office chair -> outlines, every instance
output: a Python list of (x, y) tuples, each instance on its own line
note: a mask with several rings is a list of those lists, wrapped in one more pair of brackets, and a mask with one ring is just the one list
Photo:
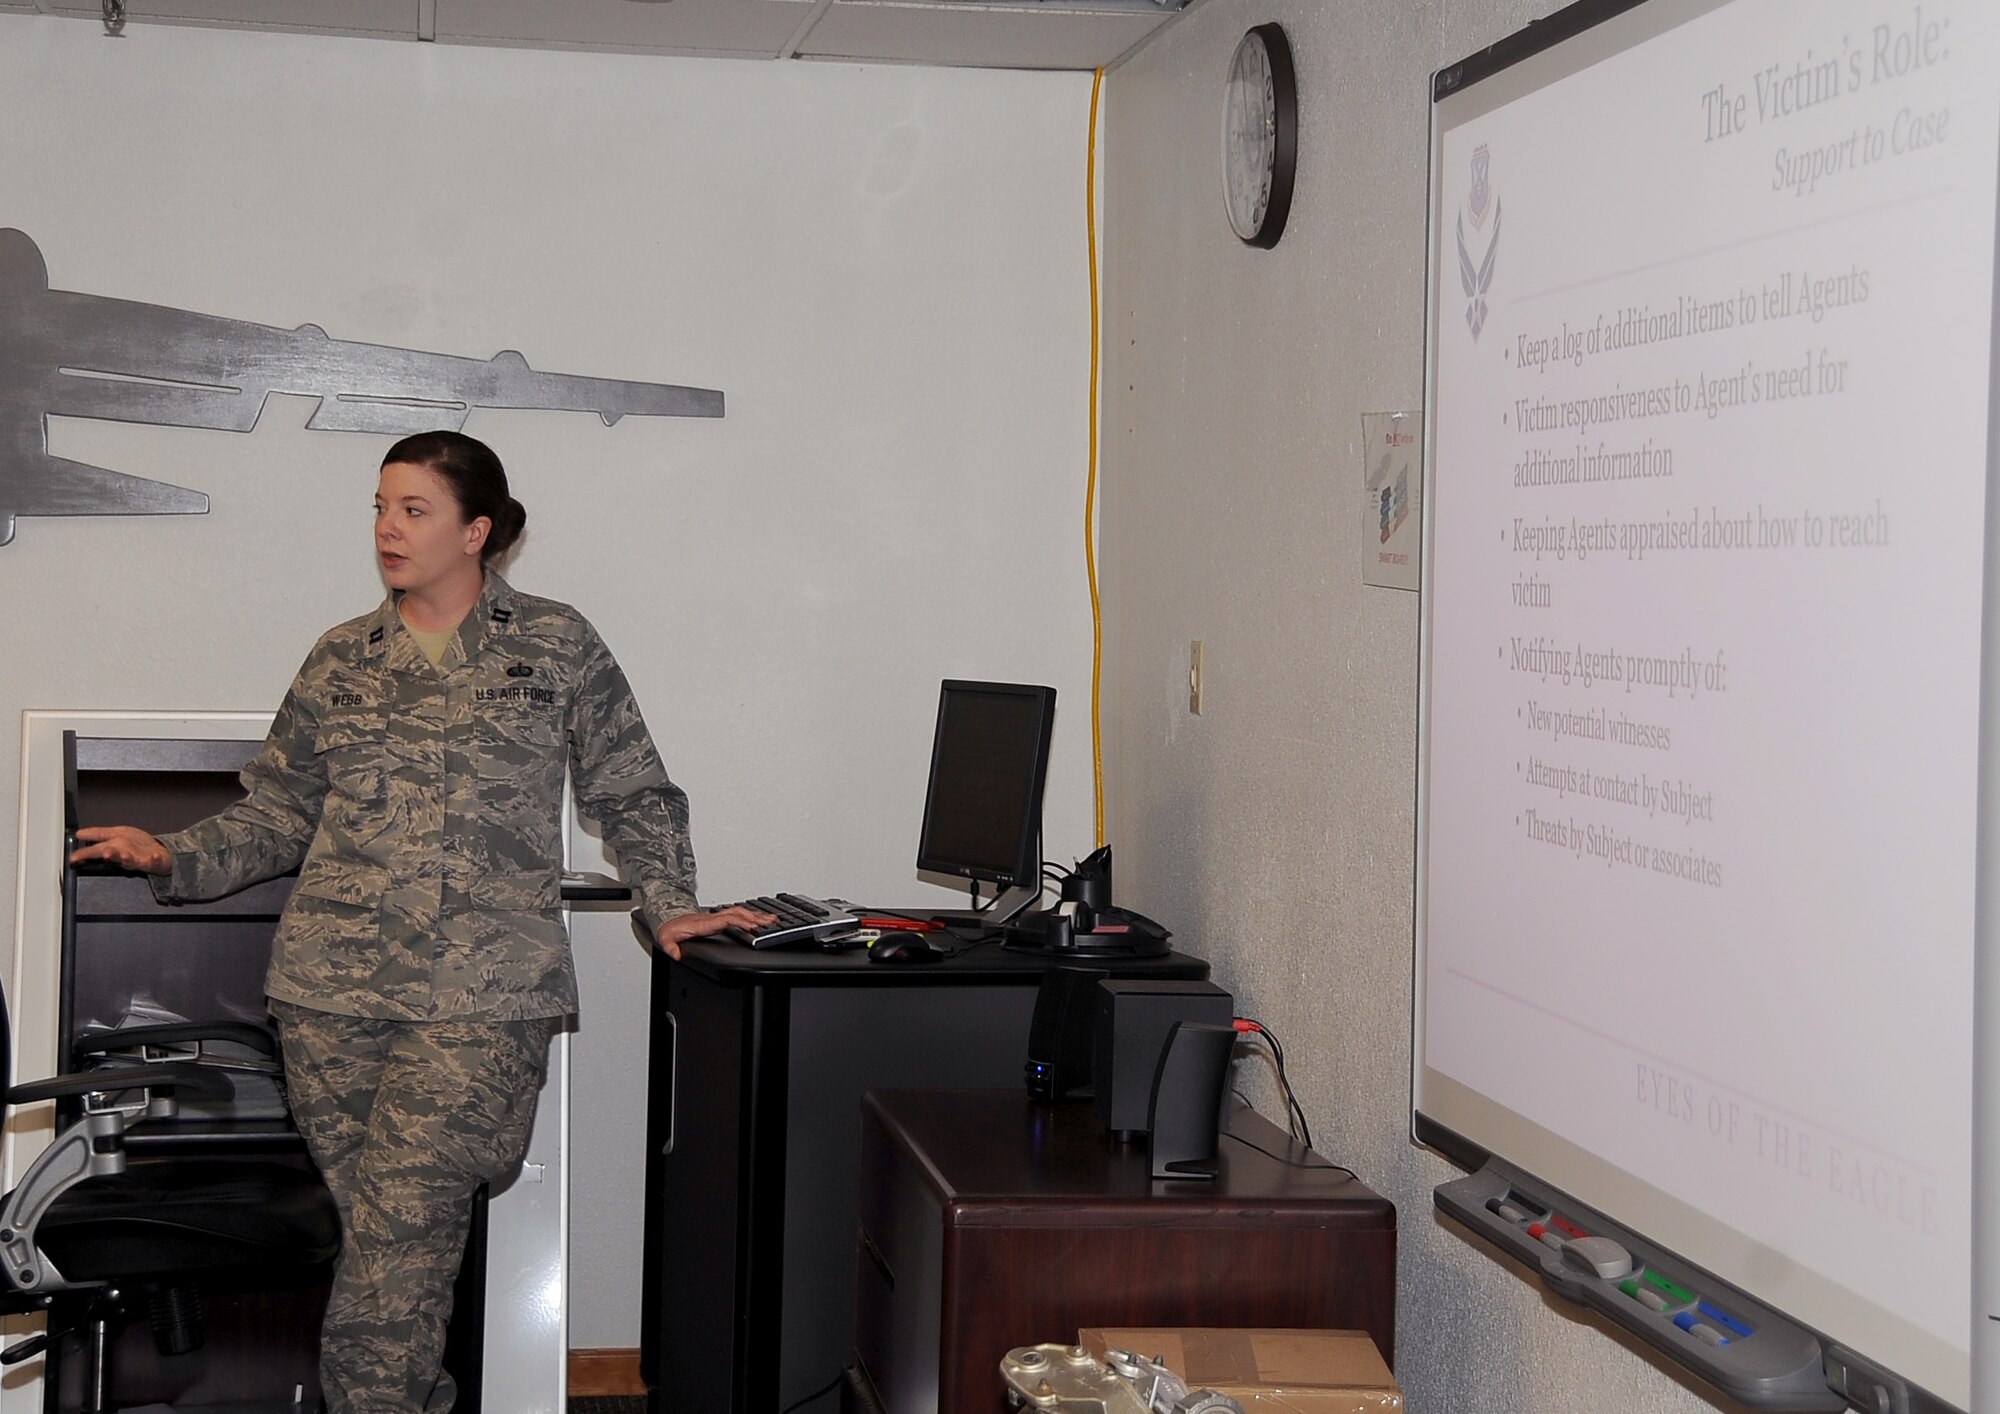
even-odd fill
[[(339, 1222), (334, 1203), (315, 1171), (258, 1158), (148, 1158), (128, 1163), (124, 1135), (134, 1123), (174, 1118), (181, 1096), (227, 1099), (235, 1089), (206, 1044), (225, 1040), (257, 1054), (256, 1070), (278, 1077), (275, 1040), (266, 1029), (235, 1023), (180, 1023), (89, 1033), (75, 1043), (74, 1053), (101, 1058), (96, 1069), (10, 1087), (11, 1045), (4, 994), (0, 994), (0, 1091), (8, 1107), (73, 1096), (82, 1102), (82, 1115), (61, 1131), (0, 1203), (0, 1314), (47, 1313), (48, 1329), (0, 1352), (0, 1365), (41, 1353), (70, 1332), (84, 1332), (88, 1351), (83, 1414), (105, 1414), (110, 1335), (137, 1296), (149, 1304), (155, 1342), (163, 1355), (184, 1354), (200, 1345), (199, 1282), (223, 1274), (292, 1272), (330, 1262), (339, 1247)], [(150, 1060), (162, 1049), (194, 1059)]]

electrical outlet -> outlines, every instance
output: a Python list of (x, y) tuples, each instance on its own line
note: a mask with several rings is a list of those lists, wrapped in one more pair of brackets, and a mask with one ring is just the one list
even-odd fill
[(1203, 670), (1204, 646), (1202, 640), (1191, 640), (1188, 658), (1188, 709), (1192, 715), (1202, 715), (1203, 705), (1204, 674)]

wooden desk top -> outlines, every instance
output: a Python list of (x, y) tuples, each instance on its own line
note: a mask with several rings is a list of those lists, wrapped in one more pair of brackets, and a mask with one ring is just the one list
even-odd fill
[(1121, 1145), (1102, 1128), (1091, 1101), (1049, 1104), (1033, 1100), (1023, 1089), (869, 1092), (863, 1106), (924, 1173), (956, 1226), (1035, 1226), (1038, 1206), (1065, 1227), (1094, 1225), (1130, 1226), (1135, 1205), (1145, 1205), (1148, 1221), (1245, 1226), (1296, 1226), (1308, 1209), (1314, 1225), (1394, 1230), (1395, 1207), (1350, 1173), (1291, 1140), (1287, 1133), (1244, 1106), (1236, 1109), (1218, 1148), (1222, 1171), (1215, 1180), (1152, 1180), (1145, 1143)]

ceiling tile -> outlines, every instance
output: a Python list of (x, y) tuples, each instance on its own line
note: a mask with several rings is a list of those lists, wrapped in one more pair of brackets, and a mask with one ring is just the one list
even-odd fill
[(799, 51), (802, 58), (886, 59), (938, 65), (1089, 70), (1110, 63), (1172, 17), (1172, 12), (1157, 8), (1104, 11), (1053, 5), (1024, 8), (990, 5), (932, 5), (860, 0), (835, 0), (806, 38)]
[[(155, 23), (194, 23), (236, 28), (267, 29), (346, 35), (417, 37), (418, 0), (126, 0), (127, 26)], [(102, 3), (79, 3), (75, 0), (58, 0), (48, 8), (56, 14), (101, 20)]]
[[(830, 0), (593, 0), (436, 0), (435, 37), (439, 42), (760, 58), (786, 57), (796, 42), (800, 58), (865, 62), (885, 61), (947, 66), (1086, 70), (1113, 62), (1177, 14), (1140, 0), (1043, 0), (1039, 3), (984, 3), (980, 0)], [(168, 23), (355, 36), (417, 38), (421, 0), (127, 0), (128, 24)], [(0, 12), (46, 12), (94, 22), (101, 19), (101, 0), (0, 0)]]
[(770, 57), (779, 54), (810, 13), (810, 0), (673, 0), (669, 3), (639, 3), (635, 0), (565, 0), (557, 5), (544, 0), (437, 0), (437, 37), (441, 41), (678, 52), (738, 52)]

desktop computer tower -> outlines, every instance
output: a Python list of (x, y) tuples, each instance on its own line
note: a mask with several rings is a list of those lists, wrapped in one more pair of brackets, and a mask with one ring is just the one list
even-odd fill
[(1028, 1092), (1037, 1099), (1052, 1101), (1092, 1094), (1094, 1030), (1099, 999), (1098, 984), (1112, 976), (1105, 968), (1059, 966), (1048, 969), (1038, 990), (1030, 1027), (1025, 1076)]

